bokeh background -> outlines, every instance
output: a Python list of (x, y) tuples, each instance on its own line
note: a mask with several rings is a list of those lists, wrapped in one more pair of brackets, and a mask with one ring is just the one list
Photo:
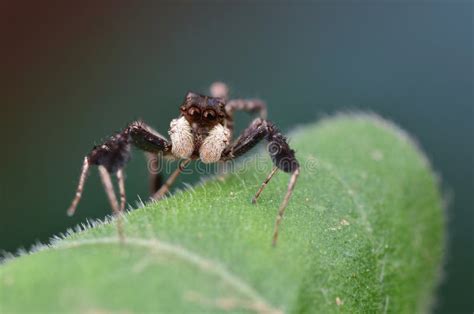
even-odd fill
[[(83, 155), (102, 138), (121, 128), (134, 119), (141, 117), (165, 134), (187, 89), (204, 92), (214, 80), (228, 81), (234, 95), (263, 98), (269, 103), (269, 117), (286, 130), (341, 110), (371, 110), (398, 123), (417, 139), (441, 177), (443, 190), (451, 201), (447, 213), (449, 232), (444, 279), (437, 296), (437, 313), (469, 313), (474, 309), (472, 294), (474, 288), (473, 209), (473, 143), (473, 1), (351, 1), (291, 2), (211, 2), (153, 3), (109, 1), (32, 1), (28, 2), (2, 1), (0, 5), (0, 108), (2, 145), (0, 159), (0, 249), (13, 252), (20, 247), (28, 248), (36, 241), (47, 241), (49, 237), (89, 218), (101, 218), (110, 212), (96, 173), (91, 175), (76, 217), (66, 217), (65, 211), (74, 193)], [(132, 206), (139, 196), (146, 200), (148, 190), (143, 155), (137, 153), (128, 168), (127, 186)], [(186, 177), (183, 181), (193, 183), (196, 177)], [(245, 123), (250, 119), (240, 116), (239, 121)]]

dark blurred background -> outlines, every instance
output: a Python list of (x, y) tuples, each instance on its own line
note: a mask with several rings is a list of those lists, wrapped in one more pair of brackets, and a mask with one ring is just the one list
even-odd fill
[[(180, 102), (188, 89), (205, 92), (212, 81), (221, 80), (229, 83), (234, 95), (264, 98), (269, 104), (269, 116), (287, 131), (296, 125), (311, 122), (324, 115), (347, 109), (371, 110), (396, 122), (416, 137), (442, 179), (443, 190), (453, 197), (447, 213), (449, 234), (444, 280), (437, 297), (437, 313), (469, 313), (474, 309), (472, 297), (474, 256), (473, 243), (473, 106), (473, 2), (469, 1), (328, 1), (310, 3), (282, 2), (278, 4), (239, 2), (208, 2), (172, 4), (108, 1), (36, 1), (26, 2), (2, 1), (0, 5), (0, 91), (0, 130), (2, 136), (0, 190), (0, 249), (11, 251), (42, 241), (90, 217), (99, 219), (110, 212), (96, 173), (91, 175), (76, 216), (69, 218), (64, 213), (74, 193), (83, 156), (94, 144), (132, 120), (141, 117), (166, 135), (170, 119), (177, 115)], [(141, 196), (145, 200), (148, 190), (143, 155), (135, 153), (133, 162), (128, 167), (127, 189), (131, 205)], [(197, 178), (184, 178), (189, 183)]]

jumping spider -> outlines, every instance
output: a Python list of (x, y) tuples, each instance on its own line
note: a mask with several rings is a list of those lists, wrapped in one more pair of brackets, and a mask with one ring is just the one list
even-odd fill
[[(228, 100), (228, 87), (223, 83), (218, 82), (211, 85), (210, 91), (212, 96), (206, 96), (191, 92), (187, 93), (180, 108), (180, 114), (178, 118), (171, 121), (169, 131), (170, 141), (141, 121), (133, 122), (120, 132), (112, 136), (101, 145), (95, 146), (89, 154), (85, 157), (76, 194), (68, 211), (68, 215), (73, 215), (80, 200), (85, 182), (91, 165), (98, 165), (100, 176), (114, 213), (120, 217), (120, 213), (124, 211), (126, 202), (124, 178), (124, 167), (130, 159), (132, 145), (146, 152), (149, 159), (154, 158), (160, 153), (164, 156), (181, 160), (178, 167), (163, 185), (157, 174), (151, 174), (151, 181), (152, 199), (159, 200), (166, 194), (178, 175), (188, 164), (192, 160), (200, 160), (204, 163), (212, 163), (229, 161), (245, 154), (263, 139), (269, 142), (268, 148), (274, 167), (257, 192), (252, 200), (254, 204), (261, 193), (278, 169), (291, 174), (287, 191), (279, 208), (274, 228), (273, 240), (275, 246), (278, 235), (278, 228), (295, 185), (299, 172), (299, 164), (286, 139), (272, 122), (266, 120), (266, 104), (259, 100), (246, 100), (242, 99)], [(258, 113), (260, 117), (255, 119), (250, 125), (236, 140), (232, 142), (233, 124), (233, 115), (236, 110)], [(116, 174), (120, 193), (120, 203), (117, 201), (110, 174)], [(119, 235), (123, 238), (120, 225), (118, 225)]]

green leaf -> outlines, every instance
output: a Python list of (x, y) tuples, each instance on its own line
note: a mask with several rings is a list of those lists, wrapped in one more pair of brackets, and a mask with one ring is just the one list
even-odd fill
[(289, 176), (279, 172), (263, 193), (257, 205), (252, 205), (250, 200), (272, 166), (266, 153), (241, 164), (242, 168), (222, 181), (215, 179), (154, 204), (149, 204), (126, 215), (125, 231), (127, 238), (125, 244), (119, 245), (114, 224), (105, 223), (81, 232), (71, 234), (34, 253), (9, 260), (0, 266), (0, 312), (5, 313), (34, 312), (110, 313), (132, 313), (249, 312), (270, 313), (287, 312), (350, 313), (371, 312), (412, 313), (427, 311), (437, 282), (443, 247), (443, 213), (436, 179), (427, 160), (404, 132), (377, 117), (369, 115), (341, 115), (295, 131), (290, 138), (301, 164), (301, 174), (283, 221), (278, 246), (271, 247), (271, 238), (277, 209), (285, 191)]

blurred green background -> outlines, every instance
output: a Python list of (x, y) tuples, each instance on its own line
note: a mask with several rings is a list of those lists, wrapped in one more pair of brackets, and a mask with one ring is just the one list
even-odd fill
[[(49, 237), (88, 218), (100, 218), (109, 213), (107, 201), (95, 172), (91, 175), (76, 216), (68, 219), (65, 212), (74, 193), (83, 156), (93, 144), (140, 116), (165, 135), (170, 121), (178, 114), (178, 106), (187, 90), (206, 92), (210, 83), (218, 79), (229, 83), (234, 96), (261, 97), (269, 103), (269, 117), (286, 130), (341, 110), (370, 110), (394, 121), (414, 135), (442, 178), (442, 186), (451, 201), (447, 212), (449, 235), (444, 278), (437, 297), (437, 313), (468, 313), (474, 309), (472, 294), (474, 290), (473, 200), (473, 119), (473, 1), (324, 1), (308, 3), (288, 2), (187, 2), (162, 4), (154, 3), (107, 1), (58, 2), (34, 1), (23, 3), (4, 1), (0, 4), (1, 68), (0, 129), (4, 143), (1, 150), (0, 203), (0, 249), (13, 252), (20, 247), (28, 248), (36, 241), (47, 241)], [(133, 162), (127, 167), (127, 187), (130, 204), (134, 205), (139, 196), (146, 200), (148, 190), (144, 157), (135, 152)], [(196, 177), (186, 177), (181, 182), (196, 182)], [(242, 114), (238, 122), (250, 121)]]

